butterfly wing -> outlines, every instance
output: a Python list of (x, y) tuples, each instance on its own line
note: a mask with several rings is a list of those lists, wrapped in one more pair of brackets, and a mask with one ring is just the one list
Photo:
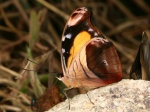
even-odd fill
[(133, 64), (131, 68), (130, 74), (130, 78), (135, 79), (137, 79), (150, 80), (150, 71), (149, 67), (150, 65), (150, 55), (149, 57), (150, 53), (149, 54), (150, 50), (150, 34), (147, 30), (145, 33), (144, 31), (142, 38), (141, 43), (139, 47), (139, 49)]
[(69, 87), (81, 87), (79, 86), (86, 87), (97, 87), (106, 85), (121, 80), (122, 74), (120, 61), (115, 48), (113, 44), (109, 41), (105, 39), (101, 32), (96, 29), (91, 23), (90, 20), (91, 16), (91, 12), (85, 8), (80, 8), (76, 10), (75, 10), (71, 16), (70, 17), (65, 27), (62, 40), (62, 54), (61, 58), (63, 71), (64, 75), (65, 76), (60, 79)]
[(62, 79), (64, 83), (70, 87), (89, 87), (93, 88), (107, 85), (111, 83), (117, 82), (121, 80), (122, 76), (122, 71), (120, 61), (118, 55), (114, 46), (111, 42), (105, 39), (101, 38), (93, 38), (82, 47), (80, 51), (73, 60), (68, 71), (69, 77), (65, 77)]

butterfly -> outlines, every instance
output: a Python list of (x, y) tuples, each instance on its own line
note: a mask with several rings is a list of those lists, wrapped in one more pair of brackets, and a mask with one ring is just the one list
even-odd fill
[(149, 55), (150, 49), (150, 35), (149, 31), (147, 31), (143, 32), (143, 33), (140, 46), (139, 47), (136, 57), (131, 68), (130, 73), (130, 79), (137, 79), (150, 80), (150, 68), (149, 70), (150, 62), (150, 55), (149, 57), (150, 53)]
[(103, 34), (95, 27), (92, 25), (91, 20), (92, 12), (86, 8), (82, 7), (75, 10), (71, 15), (65, 26), (62, 37), (61, 61), (62, 63), (63, 75), (60, 79), (67, 87), (72, 88), (80, 87), (95, 88), (102, 86), (105, 86), (112, 83), (120, 81), (122, 78), (122, 69), (120, 60), (115, 47), (112, 42), (111, 42), (105, 38)]

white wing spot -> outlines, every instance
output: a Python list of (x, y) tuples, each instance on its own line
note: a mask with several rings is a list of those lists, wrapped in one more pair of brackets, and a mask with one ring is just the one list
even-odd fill
[(94, 36), (98, 36), (98, 35), (95, 31)]
[(72, 35), (73, 34), (68, 34), (64, 36), (63, 35), (62, 41), (65, 41), (65, 38), (71, 39)]
[(65, 49), (62, 49), (62, 53), (65, 53)]
[(71, 39), (72, 35), (73, 34), (67, 34), (66, 36), (65, 34), (65, 38)]
[(93, 31), (93, 29), (91, 28), (89, 28), (88, 31)]

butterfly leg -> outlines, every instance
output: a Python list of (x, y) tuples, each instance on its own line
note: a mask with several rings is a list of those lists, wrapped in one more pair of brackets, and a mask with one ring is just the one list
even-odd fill
[(68, 96), (66, 91), (70, 90), (71, 89), (73, 88), (65, 88), (63, 91), (64, 94), (68, 101), (69, 105), (68, 109), (69, 108), (70, 111), (70, 100)]
[(83, 87), (84, 90), (90, 102), (90, 103), (94, 105), (94, 104), (91, 99), (88, 93), (91, 89), (88, 89)]
[(69, 111), (71, 109), (70, 100), (70, 98), (72, 98), (76, 95), (80, 93), (79, 90), (79, 88), (75, 88), (69, 87), (71, 88), (65, 88), (63, 92), (67, 99), (68, 99), (69, 105)]

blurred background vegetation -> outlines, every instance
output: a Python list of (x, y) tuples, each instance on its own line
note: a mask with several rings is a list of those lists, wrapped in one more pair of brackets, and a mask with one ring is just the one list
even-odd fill
[[(81, 7), (86, 7), (90, 9), (93, 13), (93, 22), (96, 26), (99, 29), (106, 35), (108, 39), (112, 41), (116, 47), (119, 54), (122, 65), (123, 73), (123, 78), (129, 78), (129, 74), (131, 66), (134, 60), (139, 46), (143, 31), (149, 30), (150, 26), (150, 0), (0, 0), (0, 112), (32, 112), (31, 107), (32, 105), (33, 110), (41, 112), (53, 106), (59, 102), (65, 99), (61, 91), (64, 86), (61, 82), (57, 81), (54, 77), (59, 73), (62, 73), (61, 63), (60, 59), (61, 39), (62, 32), (66, 22), (70, 15), (76, 8)], [(37, 100), (33, 98), (38, 98), (37, 103), (33, 103)], [(47, 91), (44, 93), (45, 89)], [(53, 97), (53, 92), (55, 94)]]

